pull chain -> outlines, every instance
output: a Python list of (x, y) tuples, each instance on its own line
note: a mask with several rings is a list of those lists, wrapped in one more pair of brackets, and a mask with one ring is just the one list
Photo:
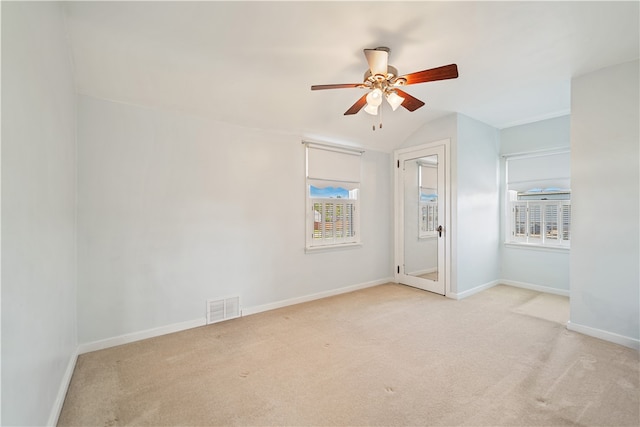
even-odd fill
[(381, 130), (382, 126), (382, 113), (383, 107), (381, 104), (378, 109), (377, 115), (373, 117), (374, 123), (372, 127), (372, 130), (375, 131), (376, 129), (376, 120), (378, 117), (379, 115), (379, 127)]

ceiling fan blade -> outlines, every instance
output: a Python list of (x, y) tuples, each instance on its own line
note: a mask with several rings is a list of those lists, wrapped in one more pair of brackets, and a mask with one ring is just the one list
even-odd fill
[(367, 102), (366, 100), (367, 94), (365, 94), (343, 114), (346, 115), (352, 115), (357, 113), (365, 106)]
[(386, 77), (388, 68), (388, 58), (389, 54), (387, 50), (369, 49), (364, 49), (364, 53), (370, 68), (372, 75), (380, 74)]
[(354, 88), (363, 87), (365, 86), (361, 83), (357, 83), (359, 84), (335, 84), (317, 85), (313, 85), (311, 86), (311, 90), (320, 90), (329, 89), (350, 88)]
[(408, 110), (412, 112), (425, 105), (425, 103), (418, 99), (399, 89), (395, 89), (397, 94), (402, 97), (405, 98), (401, 105)]
[(427, 70), (412, 73), (399, 77), (406, 79), (406, 85), (429, 82), (433, 81), (457, 78), (458, 76), (457, 64), (451, 64), (449, 65), (443, 66)]

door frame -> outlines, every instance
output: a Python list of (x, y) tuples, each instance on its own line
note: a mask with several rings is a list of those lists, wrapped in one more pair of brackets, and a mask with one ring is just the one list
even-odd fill
[(394, 280), (397, 284), (404, 275), (401, 271), (404, 264), (404, 230), (400, 228), (404, 221), (404, 207), (401, 202), (404, 198), (404, 179), (399, 157), (414, 156), (418, 158), (431, 154), (429, 150), (444, 145), (444, 159), (445, 193), (443, 198), (445, 214), (443, 225), (444, 230), (443, 234), (444, 254), (445, 254), (443, 275), (445, 296), (449, 296), (451, 292), (451, 254), (452, 230), (451, 175), (451, 165), (450, 152), (451, 140), (448, 138), (416, 146), (395, 150), (393, 166), (394, 172)]

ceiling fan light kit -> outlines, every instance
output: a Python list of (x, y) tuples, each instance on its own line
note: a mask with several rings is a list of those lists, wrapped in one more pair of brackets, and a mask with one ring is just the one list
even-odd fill
[(393, 111), (395, 111), (404, 101), (406, 99), (400, 96), (394, 91), (390, 91), (390, 92), (386, 94), (386, 98)]
[(363, 49), (370, 69), (365, 72), (363, 83), (316, 85), (311, 86), (311, 90), (317, 90), (347, 88), (360, 88), (370, 91), (362, 97), (343, 114), (352, 115), (358, 113), (363, 107), (366, 113), (376, 116), (381, 112), (380, 108), (384, 96), (394, 112), (400, 105), (411, 112), (425, 105), (424, 102), (397, 88), (413, 84), (424, 83), (433, 81), (458, 78), (457, 64), (453, 64), (399, 76), (396, 68), (388, 64), (389, 48), (385, 47), (380, 47), (373, 49)]
[(378, 113), (378, 106), (370, 105), (372, 104), (367, 104), (365, 108), (364, 109), (365, 112), (371, 115), (372, 115), (376, 116)]
[(382, 101), (382, 90), (378, 88), (375, 88), (367, 94), (366, 99), (368, 105), (377, 107), (381, 105)]

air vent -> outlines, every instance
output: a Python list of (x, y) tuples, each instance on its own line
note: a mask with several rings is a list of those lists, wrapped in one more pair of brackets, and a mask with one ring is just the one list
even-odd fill
[(207, 324), (210, 324), (234, 318), (240, 317), (241, 313), (240, 308), (239, 296), (235, 296), (227, 298), (207, 300)]

